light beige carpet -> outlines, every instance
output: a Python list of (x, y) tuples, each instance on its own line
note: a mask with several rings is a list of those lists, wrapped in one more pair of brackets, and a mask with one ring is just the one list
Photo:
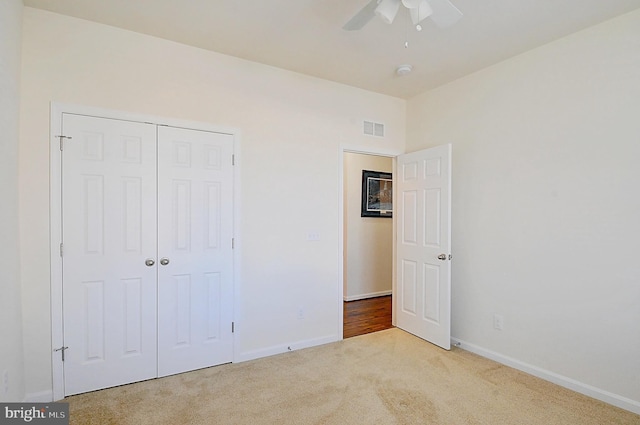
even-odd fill
[(305, 424), (409, 424), (462, 425), (466, 424), (573, 425), (640, 424), (640, 416), (608, 405), (459, 349), (446, 352), (397, 328), (348, 339), (343, 341), (248, 362), (220, 366), (160, 379), (69, 397), (71, 424)]

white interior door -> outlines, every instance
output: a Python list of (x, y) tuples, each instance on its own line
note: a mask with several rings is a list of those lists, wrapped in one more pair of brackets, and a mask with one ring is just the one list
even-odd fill
[(159, 359), (159, 377), (232, 361), (233, 256), (232, 251), (233, 223), (233, 135), (183, 129), (163, 126), (158, 128), (159, 167), (158, 172), (160, 189), (159, 200), (159, 285), (158, 289), (159, 327), (158, 335)]
[(451, 279), (451, 145), (444, 145), (434, 148), (398, 156), (395, 182), (397, 227), (396, 273), (397, 291), (395, 299), (396, 323), (398, 327), (446, 349), (450, 349)]
[(183, 129), (129, 121), (63, 113), (61, 127), (66, 138), (61, 156), (62, 226), (62, 314), (64, 351), (63, 358), (64, 395), (70, 395), (215, 365), (232, 361), (233, 251), (233, 135)]
[(62, 154), (63, 302), (64, 340), (64, 369), (65, 395), (69, 395), (156, 377), (156, 267), (144, 265), (147, 259), (156, 260), (156, 129), (153, 125), (67, 114), (63, 114), (62, 125), (65, 135), (72, 138), (65, 140)]

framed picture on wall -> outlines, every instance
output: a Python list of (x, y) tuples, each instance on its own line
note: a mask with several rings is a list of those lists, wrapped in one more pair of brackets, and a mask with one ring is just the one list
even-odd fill
[(361, 217), (392, 217), (393, 208), (392, 203), (392, 173), (373, 171), (367, 170), (363, 170), (362, 174)]

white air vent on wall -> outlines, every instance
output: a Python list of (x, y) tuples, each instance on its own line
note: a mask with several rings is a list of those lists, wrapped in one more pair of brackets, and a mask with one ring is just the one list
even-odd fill
[(363, 126), (363, 130), (365, 135), (368, 135), (378, 137), (384, 137), (384, 124), (365, 120)]

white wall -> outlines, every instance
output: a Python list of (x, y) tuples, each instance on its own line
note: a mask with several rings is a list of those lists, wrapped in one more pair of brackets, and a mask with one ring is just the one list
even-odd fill
[[(22, 0), (2, 0), (0, 4), (0, 180), (0, 280), (0, 401), (22, 401), (24, 397), (24, 376), (20, 282), (19, 269), (19, 240), (18, 223), (19, 217), (18, 184), (19, 108), (19, 92), (22, 13), (23, 9)], [(9, 390), (5, 392), (3, 377), (5, 370), (9, 375)]]
[[(49, 101), (56, 101), (216, 124), (241, 129), (242, 204), (241, 239), (242, 276), (237, 283), (237, 294), (241, 301), (236, 315), (237, 329), (236, 342), (242, 359), (273, 353), (342, 337), (341, 314), (342, 294), (339, 251), (340, 193), (339, 171), (342, 145), (370, 147), (373, 142), (362, 134), (362, 117), (386, 123), (387, 138), (375, 141), (376, 148), (403, 151), (405, 135), (405, 101), (106, 26), (25, 7), (24, 15), (20, 166), (22, 257), (30, 259), (22, 265), (26, 379), (28, 395), (51, 390), (50, 353), (48, 214), (49, 181)], [(308, 232), (319, 233), (320, 240), (312, 243), (306, 240)], [(304, 309), (304, 319), (297, 318), (299, 308)]]
[[(452, 334), (469, 347), (534, 369), (586, 391), (640, 413), (640, 118), (640, 10), (556, 41), (409, 100), (407, 151), (448, 143), (453, 143), (453, 193)], [(493, 313), (504, 315), (504, 331), (492, 329)]]
[(388, 157), (377, 156), (346, 152), (344, 156), (344, 206), (345, 210), (344, 231), (345, 238), (344, 287), (344, 299), (348, 301), (390, 294), (392, 289), (392, 249), (393, 235), (392, 220), (388, 218), (361, 217), (362, 170), (368, 170), (392, 173), (392, 159)]

